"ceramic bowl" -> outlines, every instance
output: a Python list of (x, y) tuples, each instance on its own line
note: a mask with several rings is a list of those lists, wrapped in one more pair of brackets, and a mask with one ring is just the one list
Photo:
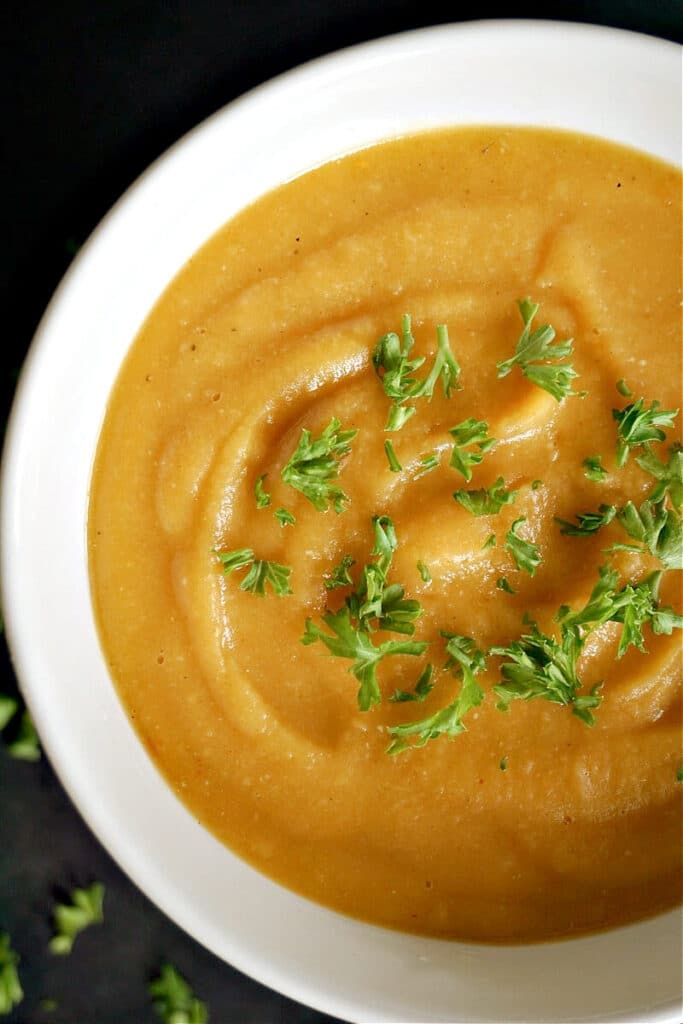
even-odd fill
[(530, 946), (496, 947), (443, 941), (392, 932), (341, 916), (276, 885), (231, 853), (202, 828), (170, 791), (130, 727), (109, 678), (94, 625), (87, 570), (86, 517), (92, 463), (109, 391), (126, 350), (158, 295), (187, 258), (227, 219), (271, 187), (350, 150), (408, 131), (464, 123), (525, 124), (573, 129), (624, 143), (675, 163), (681, 158), (681, 54), (679, 46), (652, 37), (585, 25), (519, 21), (443, 25), (373, 41), (317, 60), (267, 83), (220, 111), (179, 141), (142, 176), (109, 213), (77, 256), (42, 319), (22, 374), (7, 435), (2, 472), (1, 581), (8, 640), (22, 689), (50, 761), (86, 822), (128, 875), (165, 913), (214, 953), (266, 985), (318, 1009), (354, 1022), (634, 1021), (672, 1023), (681, 1021), (681, 916), (678, 911), (592, 937)]

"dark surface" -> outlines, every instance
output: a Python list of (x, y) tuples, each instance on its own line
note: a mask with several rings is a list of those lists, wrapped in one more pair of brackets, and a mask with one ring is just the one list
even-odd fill
[[(5, 350), (1, 400), (6, 414), (19, 367), (38, 321), (76, 246), (85, 239), (114, 201), (153, 159), (200, 120), (248, 89), (301, 62), (360, 41), (427, 24), (487, 17), (539, 17), (600, 23), (683, 41), (682, 0), (561, 0), (550, 7), (526, 2), (467, 2), (457, 9), (426, 0), (353, 0), (326, 2), (318, 0), (146, 0), (38, 2), (26, 0), (1, 11), (3, 110), (3, 274), (0, 283)], [(257, 984), (219, 961), (171, 923), (127, 879), (98, 844), (68, 800), (45, 758), (38, 765), (11, 761), (0, 748), (0, 932), (7, 930), (22, 957), (21, 975), (26, 997), (7, 1024), (145, 1024), (156, 1019), (145, 994), (148, 980), (168, 958), (191, 980), (196, 993), (210, 1004), (212, 1024), (321, 1024), (332, 1019), (300, 1006)], [(50, 957), (46, 949), (50, 933), (50, 908), (55, 895), (97, 879), (106, 883), (105, 924), (83, 933), (69, 958)], [(8, 658), (2, 653), (0, 691), (15, 687)], [(47, 1014), (38, 1004), (45, 995), (58, 1000), (58, 1009)]]

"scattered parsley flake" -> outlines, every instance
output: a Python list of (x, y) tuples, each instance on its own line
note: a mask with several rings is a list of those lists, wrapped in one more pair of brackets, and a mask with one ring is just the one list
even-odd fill
[(502, 771), (506, 771), (508, 766), (508, 756), (506, 755), (501, 758), (499, 765), (499, 769)]
[(673, 426), (673, 422), (679, 410), (665, 410), (660, 408), (660, 403), (654, 399), (649, 409), (645, 408), (645, 399), (641, 397), (621, 410), (613, 409), (612, 415), (617, 425), (617, 443), (616, 464), (619, 468), (623, 467), (628, 459), (630, 450), (653, 441), (664, 441), (666, 434), (662, 427), (669, 428)]
[(165, 1024), (207, 1024), (209, 1018), (208, 1007), (195, 997), (189, 985), (171, 964), (165, 963), (160, 970), (160, 976), (151, 982), (148, 989), (156, 1012)]
[(439, 457), (437, 453), (432, 453), (421, 458), (421, 469), (415, 474), (414, 479), (416, 480), (435, 469), (438, 468), (439, 462)]
[(683, 449), (678, 442), (669, 448), (669, 456), (668, 463), (663, 463), (648, 446), (644, 453), (636, 457), (636, 461), (641, 468), (656, 479), (657, 483), (647, 499), (655, 505), (666, 497), (667, 492), (675, 509), (680, 510), (683, 505)]
[(409, 749), (421, 747), (431, 740), (443, 736), (454, 737), (467, 730), (462, 718), (484, 700), (484, 692), (475, 679), (476, 674), (485, 668), (485, 656), (471, 638), (442, 631), (442, 636), (448, 640), (446, 649), (449, 656), (445, 666), (463, 681), (459, 695), (451, 704), (422, 720), (389, 727), (388, 731), (393, 738), (387, 750), (388, 754), (395, 755)]
[(538, 489), (544, 485), (542, 480), (538, 479), (536, 479), (531, 482), (531, 489), (534, 491)]
[(505, 481), (501, 475), (488, 489), (470, 490), (458, 490), (452, 496), (468, 511), (475, 516), (497, 514), (504, 506), (514, 502), (517, 492), (505, 490)]
[(267, 508), (271, 503), (271, 496), (264, 489), (263, 482), (267, 476), (267, 472), (258, 477), (255, 483), (254, 491), (257, 509)]
[(555, 516), (556, 522), (560, 525), (562, 534), (572, 536), (588, 536), (596, 532), (613, 521), (617, 513), (616, 506), (612, 505), (600, 504), (598, 512), (577, 513), (577, 523), (575, 524)]
[(678, 782), (683, 782), (683, 763), (681, 763), (677, 771), (676, 778)]
[(75, 938), (86, 928), (94, 924), (103, 923), (103, 904), (105, 889), (101, 883), (93, 883), (88, 889), (74, 889), (71, 893), (71, 905), (57, 904), (53, 912), (55, 929), (55, 934), (48, 944), (52, 954), (65, 955), (71, 952)]
[(17, 967), (20, 958), (10, 945), (10, 937), (5, 933), (0, 933), (0, 1015), (5, 1015), (10, 1013), (14, 1007), (22, 1001), (24, 995), (19, 978)]
[(338, 477), (341, 459), (348, 455), (351, 449), (351, 442), (358, 432), (354, 429), (344, 431), (340, 430), (341, 422), (333, 417), (318, 439), (312, 439), (311, 432), (304, 428), (296, 449), (283, 469), (281, 475), (283, 481), (304, 495), (318, 511), (325, 512), (331, 504), (337, 514), (341, 513), (349, 499), (342, 489), (333, 483)]
[(223, 571), (226, 576), (239, 569), (249, 567), (248, 573), (239, 585), (240, 589), (260, 596), (265, 596), (265, 585), (269, 584), (276, 595), (283, 596), (292, 593), (289, 584), (289, 578), (292, 572), (291, 568), (274, 562), (256, 559), (252, 548), (247, 548), (226, 552), (213, 551), (223, 565)]
[(395, 453), (391, 439), (386, 439), (384, 443), (384, 448), (391, 472), (399, 472), (402, 470), (402, 466), (399, 461)]
[(556, 333), (552, 326), (545, 324), (532, 332), (532, 322), (540, 307), (528, 297), (516, 302), (525, 326), (518, 340), (514, 356), (507, 360), (499, 361), (497, 365), (498, 377), (502, 378), (508, 375), (516, 364), (523, 374), (533, 383), (547, 391), (559, 402), (566, 396), (575, 395), (580, 397), (584, 395), (571, 389), (571, 381), (578, 376), (571, 364), (556, 362), (572, 355), (573, 340), (569, 339), (553, 343)]
[(422, 671), (419, 676), (413, 691), (405, 691), (398, 689), (389, 697), (389, 701), (393, 703), (399, 703), (415, 701), (420, 703), (424, 702), (433, 688), (431, 681), (433, 670), (433, 666), (429, 663)]
[(621, 378), (616, 384), (616, 388), (619, 393), (624, 397), (628, 398), (633, 397), (633, 393), (628, 386), (624, 378)]
[[(449, 465), (454, 468), (469, 482), (472, 478), (472, 466), (479, 465), (482, 461), (485, 453), (491, 450), (496, 443), (495, 439), (488, 436), (488, 422), (477, 420), (472, 416), (448, 430), (454, 440), (454, 444)], [(479, 450), (468, 450), (471, 445), (476, 445)]]
[(601, 460), (601, 456), (597, 455), (585, 457), (582, 463), (584, 470), (584, 474), (586, 478), (596, 482), (601, 482), (605, 480), (608, 475), (607, 471), (602, 465)]
[(428, 583), (432, 582), (432, 577), (430, 571), (428, 567), (422, 560), (418, 560), (417, 567), (423, 582)]
[(274, 512), (274, 516), (279, 522), (281, 527), (283, 528), (288, 525), (294, 525), (296, 522), (296, 517), (292, 512), (283, 507), (281, 507)]
[(617, 512), (617, 520), (631, 538), (643, 543), (640, 545), (614, 544), (608, 550), (648, 551), (670, 569), (683, 569), (683, 526), (680, 513), (672, 509), (665, 508), (663, 501), (656, 504), (646, 499), (638, 510), (631, 500)]
[(486, 550), (486, 549), (494, 547), (496, 544), (496, 537), (495, 533), (491, 533), (487, 539), (482, 546), (482, 550)]
[(518, 569), (523, 570), (533, 577), (542, 560), (539, 546), (523, 539), (518, 535), (517, 530), (520, 525), (526, 521), (526, 517), (520, 517), (514, 521), (510, 529), (506, 534), (505, 547), (511, 554)]
[(333, 569), (329, 578), (324, 583), (325, 589), (331, 590), (347, 586), (352, 586), (354, 582), (348, 570), (356, 563), (350, 554), (344, 555), (340, 564)]
[(513, 588), (509, 582), (506, 577), (499, 577), (496, 582), (496, 587), (500, 590), (512, 595), (517, 594), (517, 591)]

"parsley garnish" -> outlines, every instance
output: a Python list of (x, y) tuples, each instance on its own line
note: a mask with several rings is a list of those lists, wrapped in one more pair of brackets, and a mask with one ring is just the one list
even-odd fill
[(663, 463), (648, 447), (643, 454), (636, 457), (637, 464), (658, 481), (656, 485), (648, 497), (650, 502), (655, 504), (663, 500), (668, 492), (671, 502), (677, 510), (683, 506), (683, 449), (680, 444), (676, 443), (669, 448), (669, 458), (667, 463)]
[(679, 410), (662, 410), (658, 401), (653, 401), (649, 409), (645, 408), (645, 399), (641, 398), (634, 402), (630, 403), (622, 410), (612, 409), (612, 415), (617, 424), (617, 442), (616, 463), (617, 467), (623, 467), (628, 459), (629, 453), (632, 448), (654, 441), (663, 441), (666, 435), (661, 427), (672, 427)]
[(341, 488), (331, 482), (338, 478), (341, 459), (350, 453), (351, 448), (350, 443), (357, 434), (357, 430), (353, 429), (345, 431), (340, 430), (341, 422), (334, 417), (317, 440), (313, 440), (310, 431), (304, 429), (296, 449), (282, 471), (281, 476), (284, 482), (302, 493), (314, 506), (318, 511), (325, 512), (330, 504), (339, 515), (344, 509), (344, 505), (349, 499)]
[(502, 771), (506, 771), (508, 766), (508, 756), (506, 755), (501, 758), (499, 765), (499, 769)]
[(425, 356), (410, 360), (408, 356), (414, 344), (410, 316), (406, 314), (402, 317), (401, 338), (394, 332), (387, 333), (377, 341), (372, 357), (374, 368), (381, 381), (386, 395), (393, 403), (389, 412), (385, 430), (398, 431), (416, 411), (415, 406), (404, 404), (419, 397), (432, 397), (435, 386), (440, 377), (445, 396), (449, 398), (452, 389), (457, 389), (460, 368), (450, 348), (446, 325), (437, 326), (437, 353), (431, 370), (426, 378), (419, 380), (413, 374), (425, 363)]
[[(484, 454), (490, 450), (496, 444), (496, 440), (488, 436), (488, 422), (477, 420), (472, 416), (448, 430), (454, 440), (454, 446), (451, 454), (450, 465), (463, 475), (468, 483), (472, 478), (472, 466), (478, 465), (482, 462)], [(476, 445), (479, 450), (467, 450), (471, 445)]]
[(384, 448), (391, 472), (401, 472), (402, 467), (395, 453), (392, 442), (389, 438), (384, 441)]
[(353, 585), (353, 580), (348, 570), (355, 564), (355, 560), (348, 554), (344, 555), (340, 564), (333, 569), (330, 577), (324, 583), (325, 589), (330, 590), (342, 587)]
[(257, 478), (254, 487), (254, 491), (257, 509), (267, 508), (271, 503), (271, 497), (264, 489), (263, 482), (268, 474), (264, 473)]
[(261, 596), (265, 596), (265, 585), (269, 584), (276, 595), (283, 596), (292, 593), (289, 584), (289, 578), (292, 572), (291, 568), (274, 562), (256, 559), (252, 548), (246, 548), (227, 552), (213, 551), (221, 562), (226, 576), (239, 569), (250, 567), (248, 573), (239, 585), (240, 589)]
[(72, 903), (68, 905), (64, 904), (56, 904), (54, 911), (55, 934), (49, 943), (49, 948), (52, 953), (61, 955), (70, 954), (74, 941), (78, 934), (91, 925), (101, 923), (103, 919), (103, 902), (105, 889), (101, 883), (93, 883), (88, 889), (74, 889), (71, 894)]
[(495, 533), (491, 533), (482, 546), (482, 551), (492, 547), (496, 546), (496, 537)]
[(608, 475), (607, 471), (602, 465), (601, 460), (601, 456), (597, 455), (585, 457), (582, 463), (585, 477), (596, 482), (603, 482)]
[(507, 593), (511, 595), (517, 594), (517, 591), (513, 588), (509, 582), (506, 577), (499, 577), (496, 581), (496, 588)]
[(394, 693), (389, 699), (390, 702), (398, 703), (414, 701), (421, 703), (425, 701), (427, 697), (434, 687), (431, 681), (433, 670), (432, 664), (428, 664), (422, 671), (419, 676), (413, 691), (404, 691), (397, 688)]
[(418, 601), (404, 599), (404, 587), (387, 583), (387, 575), (397, 543), (393, 523), (387, 516), (373, 517), (375, 542), (372, 553), (376, 560), (364, 566), (356, 589), (348, 595), (343, 606), (336, 613), (328, 609), (321, 618), (329, 633), (307, 618), (302, 643), (308, 645), (320, 640), (333, 656), (351, 659), (352, 663), (350, 671), (359, 682), (358, 701), (360, 710), (366, 711), (382, 700), (377, 676), (377, 667), (385, 657), (401, 654), (416, 656), (423, 654), (429, 645), (425, 642), (391, 640), (375, 645), (370, 636), (377, 629), (411, 635), (415, 630), (414, 622), (423, 612)]
[(422, 457), (420, 465), (421, 467), (419, 471), (415, 474), (414, 479), (418, 479), (427, 473), (437, 468), (439, 464), (439, 457), (436, 453), (432, 453), (423, 457)]
[(505, 547), (511, 554), (518, 569), (524, 570), (533, 577), (542, 560), (539, 546), (523, 539), (517, 533), (518, 527), (526, 521), (526, 517), (520, 517), (514, 521), (510, 529), (506, 534)]
[(423, 582), (428, 583), (432, 582), (432, 577), (429, 569), (427, 565), (422, 561), (418, 559), (417, 567)]
[(676, 778), (678, 782), (683, 782), (683, 764), (682, 762), (677, 771)]
[(20, 982), (17, 967), (20, 958), (16, 952), (11, 948), (9, 935), (0, 932), (0, 1015), (9, 1014), (14, 1006), (18, 1005), (23, 1000), (23, 992)]
[[(463, 719), (467, 712), (480, 704), (484, 698), (484, 692), (475, 679), (476, 674), (485, 668), (485, 657), (471, 638), (443, 632), (441, 634), (448, 640), (446, 649), (449, 656), (445, 667), (451, 670), (455, 676), (462, 679), (462, 685), (458, 697), (451, 704), (422, 720), (389, 727), (388, 732), (392, 735), (393, 739), (386, 752), (395, 755), (407, 749), (422, 747), (429, 741), (443, 735), (454, 737), (466, 730)], [(415, 737), (414, 743), (410, 743), (411, 737)]]
[(4, 694), (0, 694), (0, 731), (2, 731), (15, 715), (19, 707), (19, 702), (14, 698)]
[(5, 745), (9, 755), (15, 759), (31, 762), (39, 761), (41, 755), (38, 736), (29, 712), (24, 708), (19, 719), (19, 727), (13, 739)]
[(167, 963), (161, 966), (160, 976), (149, 984), (149, 992), (152, 998), (155, 1011), (165, 1024), (207, 1024), (209, 1017), (207, 1006), (195, 997), (189, 985), (173, 966)]
[(573, 340), (569, 339), (553, 344), (556, 333), (553, 327), (547, 324), (540, 327), (532, 332), (532, 322), (539, 308), (539, 304), (531, 302), (529, 297), (517, 301), (518, 307), (524, 323), (524, 328), (518, 340), (514, 356), (510, 359), (497, 362), (498, 378), (502, 378), (508, 375), (515, 365), (519, 365), (524, 376), (537, 385), (547, 391), (558, 401), (567, 396), (581, 394), (571, 390), (571, 381), (578, 375), (570, 364), (556, 362), (572, 355)]
[(616, 388), (619, 393), (624, 397), (628, 398), (633, 397), (633, 393), (628, 386), (624, 378), (621, 378), (616, 384)]
[(598, 511), (577, 514), (578, 523), (574, 524), (568, 521), (555, 516), (556, 521), (561, 527), (560, 533), (571, 536), (588, 536), (596, 532), (611, 522), (617, 513), (616, 506), (601, 504)]
[(475, 516), (497, 514), (502, 507), (513, 502), (516, 496), (517, 491), (506, 491), (504, 478), (500, 476), (489, 489), (469, 490), (458, 490), (452, 496), (468, 511)]
[(277, 509), (274, 513), (275, 518), (279, 521), (281, 527), (284, 527), (288, 525), (294, 525), (296, 522), (296, 518), (292, 512), (283, 507)]
[(641, 541), (643, 545), (614, 544), (608, 550), (648, 551), (670, 569), (683, 569), (683, 527), (680, 514), (673, 510), (665, 508), (663, 501), (656, 504), (647, 499), (638, 510), (630, 500), (617, 514), (617, 519), (628, 535), (637, 541)]

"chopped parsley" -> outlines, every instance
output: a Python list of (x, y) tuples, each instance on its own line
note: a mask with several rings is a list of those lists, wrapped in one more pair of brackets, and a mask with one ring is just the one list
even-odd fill
[(399, 472), (402, 470), (402, 466), (397, 457), (390, 439), (386, 439), (384, 442), (384, 448), (391, 472)]
[(22, 1001), (24, 996), (19, 977), (17, 967), (20, 958), (10, 945), (10, 937), (5, 933), (0, 933), (0, 1015), (5, 1015), (10, 1013), (14, 1007)]
[(6, 745), (7, 753), (15, 759), (31, 762), (39, 761), (41, 754), (38, 735), (28, 710), (24, 708), (20, 715), (18, 728), (14, 737)]
[(482, 551), (492, 547), (496, 546), (496, 537), (495, 533), (491, 533), (487, 539), (482, 546)]
[(389, 702), (398, 703), (415, 701), (420, 703), (424, 702), (433, 688), (431, 681), (433, 670), (433, 666), (429, 663), (422, 671), (419, 676), (413, 691), (404, 691), (397, 688), (393, 695), (389, 697)]
[(663, 502), (655, 503), (647, 500), (641, 504), (639, 509), (630, 501), (617, 512), (617, 520), (629, 536), (642, 544), (634, 545), (616, 543), (607, 550), (648, 551), (670, 569), (683, 569), (683, 526), (680, 513), (665, 507)]
[(249, 567), (248, 573), (239, 585), (240, 589), (261, 596), (265, 596), (265, 587), (268, 583), (276, 595), (283, 596), (292, 593), (289, 584), (289, 578), (292, 572), (291, 568), (277, 563), (255, 558), (253, 551), (250, 547), (226, 552), (213, 552), (222, 563), (224, 574), (229, 575), (234, 571)]
[(54, 954), (65, 955), (71, 952), (75, 938), (86, 928), (94, 924), (103, 923), (103, 914), (104, 886), (100, 883), (93, 883), (88, 889), (74, 889), (71, 894), (72, 904), (56, 904), (53, 915), (54, 919), (55, 933), (49, 944), (50, 951)]
[(410, 316), (406, 314), (402, 318), (400, 339), (396, 332), (390, 332), (378, 339), (371, 358), (376, 372), (381, 381), (386, 395), (392, 402), (385, 427), (387, 431), (398, 431), (416, 411), (415, 406), (405, 404), (415, 399), (423, 397), (431, 398), (437, 381), (441, 379), (444, 394), (448, 399), (452, 389), (458, 389), (459, 365), (450, 348), (447, 326), (437, 325), (437, 351), (432, 368), (427, 376), (421, 381), (413, 375), (426, 362), (425, 357), (409, 359), (409, 354), (414, 344)]
[(422, 560), (418, 560), (417, 565), (418, 570), (422, 579), (424, 583), (430, 583), (432, 579), (431, 573), (428, 567)]
[(577, 514), (577, 523), (575, 524), (555, 516), (556, 522), (560, 525), (562, 534), (573, 536), (589, 536), (611, 523), (617, 513), (616, 506), (612, 505), (601, 504), (598, 511)]
[(341, 459), (348, 455), (351, 449), (351, 442), (358, 432), (354, 429), (342, 431), (340, 420), (333, 418), (318, 439), (312, 439), (311, 432), (304, 428), (297, 447), (282, 471), (281, 476), (284, 483), (299, 491), (311, 502), (318, 511), (325, 512), (331, 504), (337, 514), (341, 513), (349, 499), (342, 489), (334, 483), (338, 477)]
[(344, 555), (340, 564), (333, 569), (331, 575), (324, 583), (325, 589), (330, 590), (347, 586), (352, 586), (354, 582), (348, 570), (356, 563), (350, 554)]
[(501, 475), (488, 489), (483, 488), (476, 490), (458, 490), (452, 496), (468, 511), (475, 516), (497, 514), (504, 506), (514, 502), (517, 492), (505, 490), (505, 481)]
[[(470, 417), (448, 430), (454, 441), (450, 462), (450, 466), (459, 471), (468, 483), (472, 478), (472, 466), (479, 465), (482, 461), (485, 453), (491, 450), (496, 443), (495, 439), (488, 436), (488, 423)], [(472, 445), (476, 445), (476, 449), (470, 450)]]
[(558, 362), (571, 356), (573, 347), (573, 339), (555, 342), (556, 333), (553, 327), (546, 323), (532, 332), (532, 322), (540, 307), (527, 297), (517, 302), (524, 325), (513, 358), (497, 362), (498, 377), (503, 378), (509, 374), (515, 365), (519, 366), (523, 375), (533, 383), (550, 393), (558, 402), (568, 395), (582, 395), (571, 389), (571, 382), (578, 376), (571, 364)]
[(375, 645), (370, 636), (376, 629), (410, 635), (414, 633), (416, 619), (423, 613), (419, 602), (405, 599), (403, 586), (387, 583), (387, 576), (397, 543), (393, 522), (386, 516), (373, 517), (375, 543), (372, 552), (375, 560), (366, 564), (363, 568), (357, 586), (346, 598), (343, 606), (336, 612), (328, 609), (322, 617), (322, 621), (328, 632), (307, 618), (302, 643), (307, 645), (320, 641), (326, 646), (331, 655), (351, 660), (352, 664), (349, 670), (359, 682), (358, 703), (360, 710), (365, 711), (382, 701), (377, 675), (377, 667), (384, 658), (400, 654), (419, 656), (429, 647), (427, 642), (389, 640)]
[(508, 756), (506, 755), (501, 758), (499, 765), (499, 769), (502, 771), (506, 771), (508, 766)]
[(186, 981), (170, 963), (162, 964), (159, 976), (149, 984), (149, 991), (155, 1011), (165, 1024), (207, 1024), (209, 1018), (208, 1007), (193, 995), (192, 990)]
[(601, 456), (597, 455), (585, 457), (582, 463), (584, 470), (584, 474), (586, 478), (596, 482), (601, 482), (605, 480), (608, 475), (607, 471), (602, 465), (601, 460)]
[(468, 712), (484, 700), (484, 692), (474, 677), (485, 668), (485, 657), (471, 638), (445, 632), (441, 634), (448, 640), (446, 648), (449, 657), (445, 667), (463, 681), (458, 697), (448, 706), (421, 720), (390, 727), (388, 731), (393, 738), (386, 752), (393, 756), (407, 749), (421, 747), (431, 740), (444, 735), (454, 737), (467, 730), (463, 720)]
[(526, 521), (526, 517), (520, 517), (514, 521), (510, 529), (506, 534), (505, 547), (511, 554), (518, 569), (523, 570), (533, 577), (542, 560), (539, 546), (525, 540), (518, 535), (517, 531), (520, 525)]
[(436, 453), (432, 453), (423, 457), (422, 457), (419, 470), (414, 477), (416, 480), (435, 469), (438, 468), (439, 462), (439, 457)]
[(511, 595), (517, 594), (517, 592), (511, 585), (506, 577), (499, 577), (496, 582), (496, 588), (507, 593)]
[(676, 778), (679, 783), (683, 783), (683, 763), (681, 763), (678, 769), (676, 774)]
[(673, 426), (673, 422), (679, 410), (663, 410), (655, 399), (648, 410), (645, 406), (645, 399), (641, 397), (637, 401), (630, 403), (622, 410), (612, 409), (612, 415), (617, 425), (617, 437), (616, 464), (619, 468), (623, 467), (628, 459), (630, 450), (653, 441), (663, 441), (666, 436), (662, 427), (669, 428)]
[(296, 517), (292, 512), (283, 507), (280, 507), (273, 513), (282, 528), (288, 525), (294, 525), (296, 522)]
[(633, 397), (633, 393), (623, 377), (616, 383), (616, 388), (619, 393), (624, 397), (628, 398)]
[(648, 446), (641, 455), (636, 456), (636, 461), (641, 468), (656, 479), (657, 483), (648, 497), (651, 503), (656, 504), (665, 498), (668, 492), (672, 505), (679, 511), (683, 505), (683, 449), (678, 442), (669, 448), (669, 458), (667, 463), (662, 462)]
[(268, 474), (264, 473), (259, 476), (256, 481), (254, 486), (254, 490), (256, 505), (258, 509), (267, 508), (271, 503), (271, 496), (264, 490), (263, 483)]

